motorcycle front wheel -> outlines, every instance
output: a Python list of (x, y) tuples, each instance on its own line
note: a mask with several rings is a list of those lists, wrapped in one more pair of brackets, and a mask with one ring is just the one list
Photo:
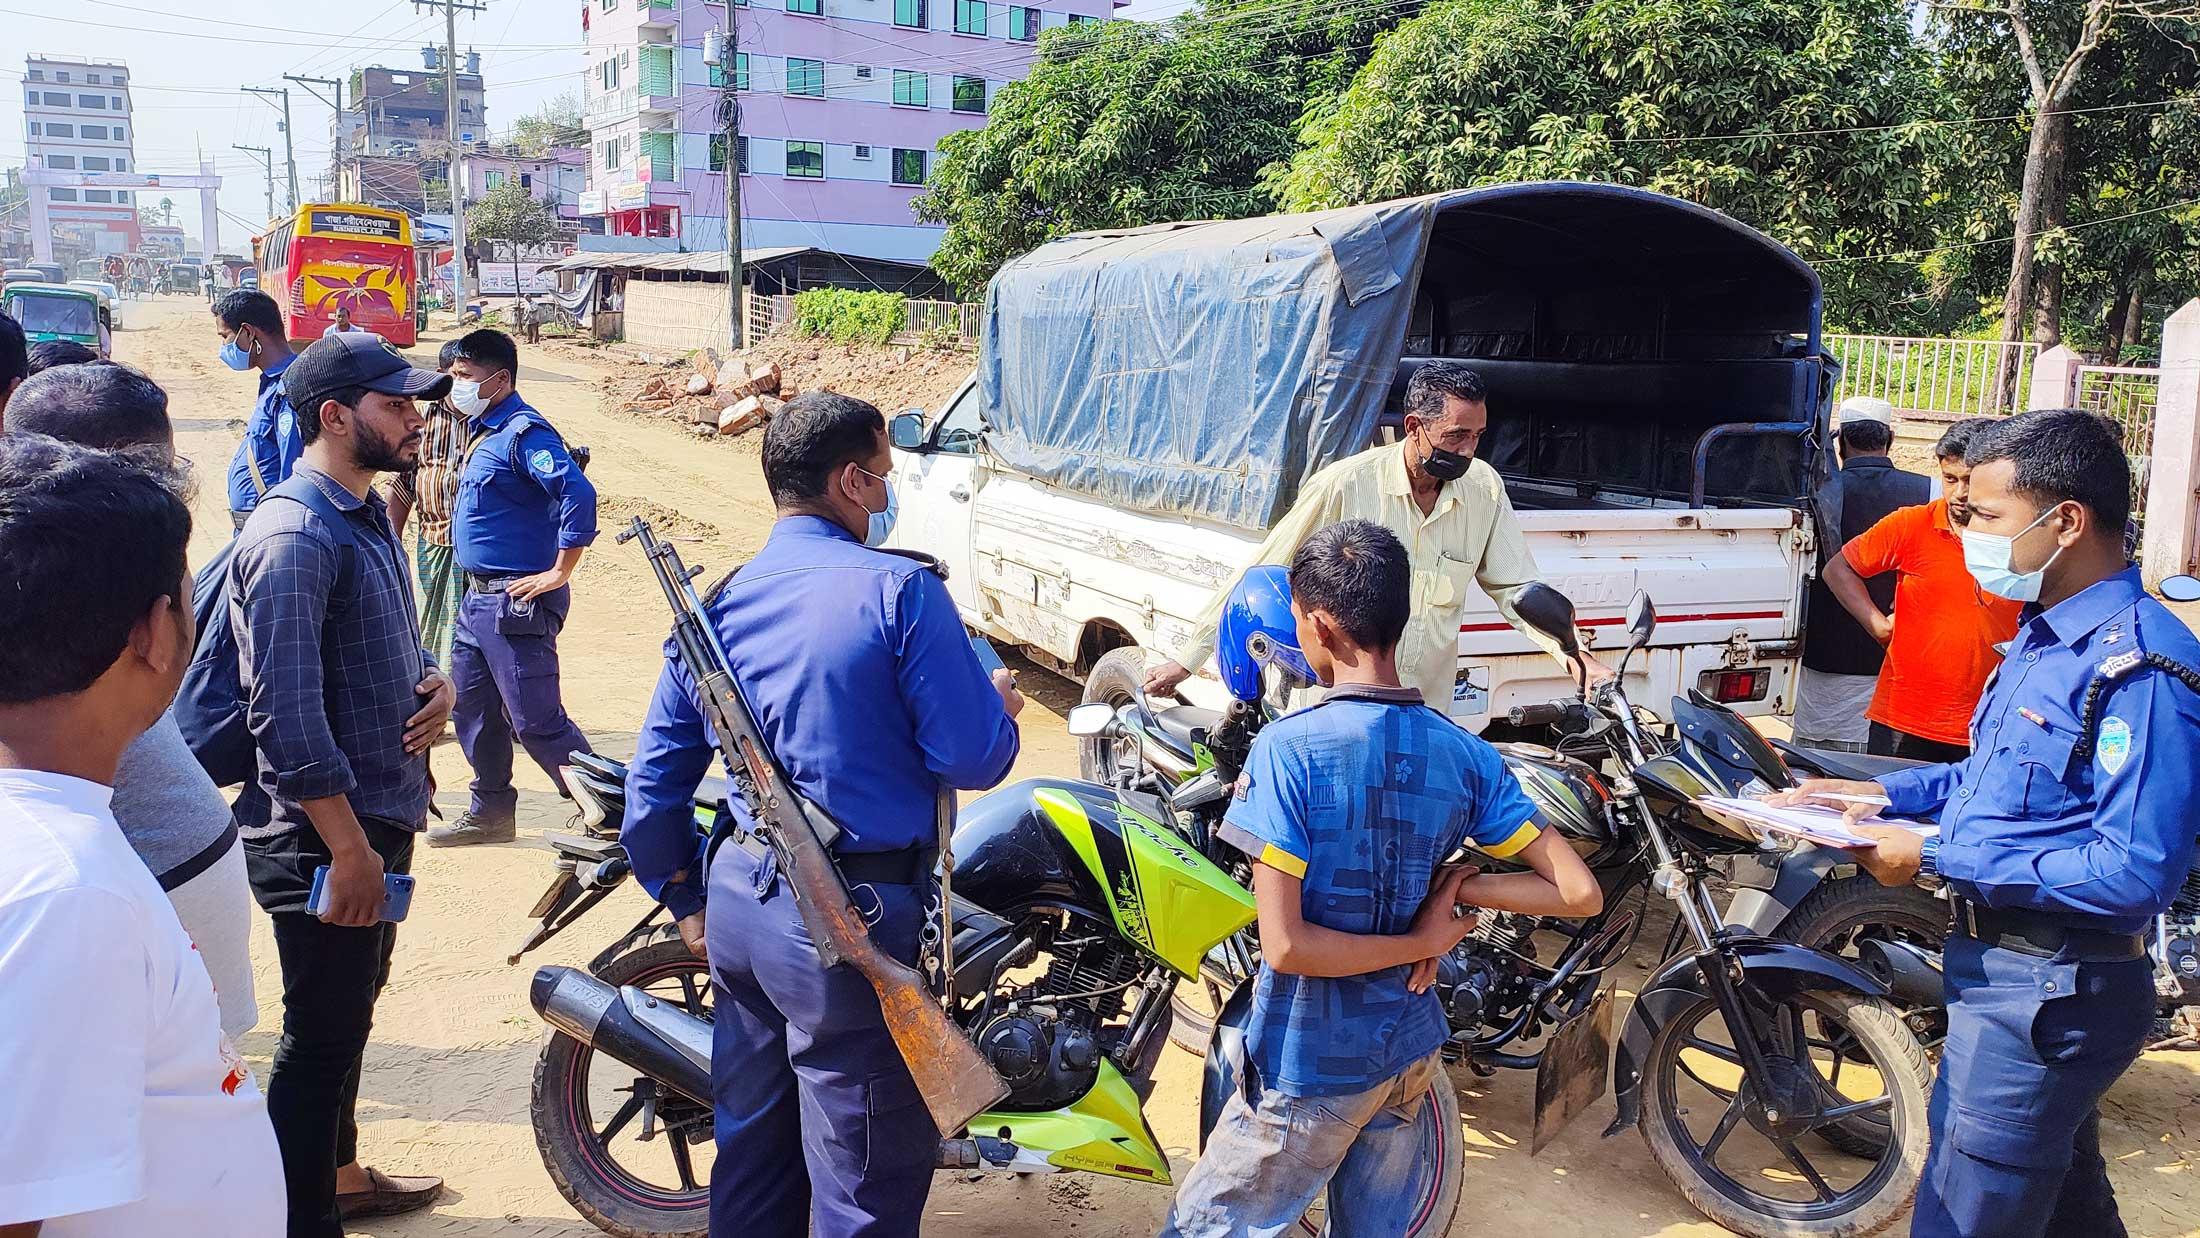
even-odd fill
[[(1751, 1003), (1772, 1014), (1773, 1030), (1764, 1047), (1788, 1121), (1777, 1129), (1762, 1121), (1757, 1085), (1746, 1077), (1716, 999), (1706, 995), (1677, 1012), (1654, 1035), (1644, 1067), (1640, 1127), (1661, 1170), (1699, 1212), (1726, 1228), (1750, 1238), (1862, 1238), (1890, 1227), (1910, 1206), (1926, 1158), (1928, 1068), (1923, 1048), (1887, 1002), (1844, 993), (1816, 992)], [(1856, 1156), (1839, 1149), (1827, 1134), (1865, 1114), (1884, 1118), (1888, 1138), (1873, 1156)]]
[[(715, 1154), (712, 1111), (561, 1032), (551, 1032), (538, 1058), (533, 1081), (532, 1117), (539, 1153), (559, 1193), (587, 1220), (615, 1238), (707, 1238), (710, 1167)], [(648, 942), (608, 962), (595, 976), (611, 986), (635, 986), (707, 1019), (710, 1015), (711, 987), (707, 965), (688, 950), (672, 925), (664, 925)]]

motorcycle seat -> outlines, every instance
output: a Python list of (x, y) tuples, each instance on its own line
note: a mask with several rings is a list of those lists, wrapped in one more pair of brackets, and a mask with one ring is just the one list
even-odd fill
[(616, 839), (564, 833), (546, 833), (544, 838), (559, 854), (576, 859), (593, 862), (602, 862), (623, 854), (623, 849)]
[(1807, 774), (1815, 770), (1817, 775), (1830, 778), (1864, 781), (1874, 781), (1884, 774), (1917, 767), (1931, 763), (1903, 758), (1805, 747), (1774, 739), (1773, 744), (1792, 765), (1800, 767), (1797, 772)]
[(1155, 710), (1155, 719), (1163, 735), (1179, 750), (1189, 755), (1194, 743), (1204, 744), (1223, 718), (1222, 712), (1188, 705), (1178, 705)]

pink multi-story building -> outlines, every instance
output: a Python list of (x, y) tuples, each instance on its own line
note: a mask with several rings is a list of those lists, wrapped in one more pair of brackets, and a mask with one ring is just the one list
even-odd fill
[(1103, 19), (1129, 0), (1036, 0), (1028, 5), (971, 0), (751, 0), (736, 5), (738, 51), (731, 66), (704, 63), (706, 36), (726, 26), (726, 6), (701, 0), (590, 0), (584, 16), (588, 46), (586, 95), (591, 158), (580, 214), (600, 218), (609, 236), (676, 238), (684, 249), (715, 250), (725, 246), (724, 146), (719, 108), (730, 81), (741, 103), (740, 149), (743, 247), (810, 246), (852, 255), (917, 262), (930, 260), (943, 229), (918, 223), (909, 205), (922, 191), (944, 135), (982, 125), (997, 89), (1027, 72), (1042, 30)]

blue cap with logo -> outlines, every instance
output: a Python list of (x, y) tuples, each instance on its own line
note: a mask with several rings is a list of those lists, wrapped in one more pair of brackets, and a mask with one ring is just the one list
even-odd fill
[(348, 332), (326, 336), (309, 345), (283, 373), (283, 394), (293, 407), (307, 407), (340, 390), (356, 387), (383, 394), (438, 399), (447, 394), (453, 381), (450, 376), (414, 366), (396, 348), (369, 332)]

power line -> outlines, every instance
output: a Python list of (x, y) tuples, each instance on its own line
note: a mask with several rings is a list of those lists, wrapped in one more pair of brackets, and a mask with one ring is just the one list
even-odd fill
[[(1907, 260), (1943, 253), (2007, 244), (2016, 239), (2011, 235), (1924, 248), (1894, 251), (1868, 255), (1810, 258), (1813, 265), (1820, 266), (1861, 262)], [(2200, 207), (2200, 197), (2177, 202), (2040, 230), (2039, 235), (2045, 236), (2076, 231), (2151, 215), (2191, 208)]]

